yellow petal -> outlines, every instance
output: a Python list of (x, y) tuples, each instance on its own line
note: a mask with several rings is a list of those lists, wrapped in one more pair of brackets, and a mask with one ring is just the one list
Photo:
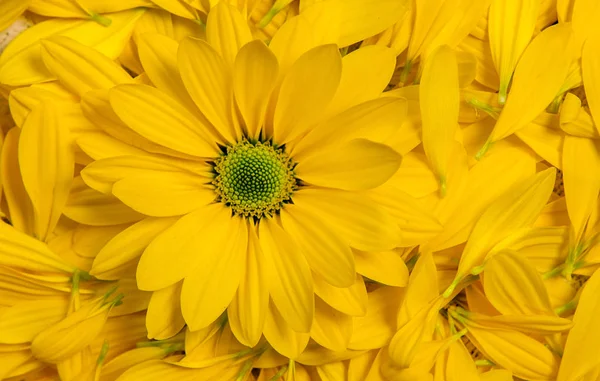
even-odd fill
[(310, 336), (308, 333), (298, 333), (291, 328), (278, 311), (273, 302), (271, 302), (267, 314), (264, 330), (264, 336), (272, 347), (278, 352), (291, 359), (297, 358), (303, 351), (308, 343)]
[(522, 333), (509, 330), (495, 330), (479, 328), (472, 326), (468, 326), (469, 336), (478, 348), (494, 363), (510, 371), (517, 377), (533, 380), (554, 380), (558, 371), (559, 361), (548, 348), (538, 341)]
[(334, 309), (319, 298), (315, 298), (315, 312), (314, 321), (310, 333), (313, 340), (324, 347), (334, 351), (342, 351), (346, 349), (350, 340), (352, 333), (353, 321), (352, 317)]
[(277, 144), (283, 144), (301, 135), (309, 130), (311, 126), (321, 115), (335, 94), (340, 81), (342, 66), (341, 58), (335, 45), (324, 45), (312, 49), (302, 55), (290, 68), (281, 85), (275, 110), (273, 124), (273, 138)]
[(159, 347), (146, 347), (144, 348), (138, 348), (130, 350), (121, 354), (104, 364), (102, 368), (102, 378), (112, 381), (116, 380), (122, 373), (136, 365), (143, 362), (156, 359), (160, 359), (166, 355), (166, 349)]
[(534, 152), (553, 165), (559, 168), (562, 167), (562, 146), (564, 142), (564, 134), (557, 130), (544, 125), (533, 122), (527, 125), (515, 133), (517, 137), (531, 148)]
[[(184, 281), (181, 296), (182, 313), (188, 326), (193, 330), (204, 328), (216, 320), (226, 309), (234, 297), (246, 266), (244, 261), (248, 246), (248, 227), (244, 219), (234, 216), (227, 223), (229, 229), (219, 229), (226, 232), (226, 242), (221, 241), (218, 251), (201, 250), (202, 255), (188, 271)], [(194, 252), (187, 254), (194, 256)]]
[(600, 60), (597, 53), (600, 48), (600, 33), (594, 33), (596, 34), (588, 39), (584, 46), (582, 56), (582, 71), (586, 97), (597, 129), (600, 131), (600, 85), (598, 84), (600, 80)]
[(246, 21), (235, 7), (224, 2), (220, 2), (217, 6), (211, 9), (207, 20), (206, 31), (207, 42), (220, 53), (221, 56), (229, 66), (233, 65), (236, 56), (241, 47), (252, 40), (251, 32)]
[[(486, 144), (501, 140), (522, 128), (546, 108), (558, 93), (566, 77), (571, 61), (571, 52), (570, 48), (571, 30), (570, 26), (562, 24), (547, 28), (534, 39), (524, 52), (515, 70), (511, 89), (505, 105), (495, 126)], [(479, 153), (484, 153), (486, 145)]]
[(117, 84), (131, 82), (131, 78), (127, 72), (107, 57), (93, 49), (66, 37), (57, 36), (49, 39), (42, 41), (42, 57), (47, 68), (66, 87), (77, 94), (82, 95), (90, 90), (99, 89), (109, 89)]
[(182, 281), (175, 284), (153, 292), (148, 306), (146, 318), (146, 326), (148, 330), (148, 337), (151, 339), (162, 340), (167, 339), (175, 335), (182, 329), (185, 324), (181, 311), (181, 306), (180, 299)]
[(255, 346), (261, 338), (269, 304), (269, 280), (264, 276), (265, 272), (265, 262), (254, 227), (249, 227), (248, 232), (248, 246), (246, 262), (246, 267), (242, 275), (238, 289), (228, 309), (228, 321), (232, 331), (236, 337), (241, 343), (250, 347)]
[(114, 196), (103, 194), (87, 186), (83, 181), (79, 175), (73, 181), (71, 191), (68, 202), (63, 211), (66, 216), (75, 221), (81, 223), (94, 226), (102, 226), (128, 223), (141, 220), (144, 216), (136, 212), (124, 204)]
[(369, 293), (367, 313), (363, 316), (354, 318), (352, 339), (348, 345), (348, 349), (360, 350), (381, 348), (387, 344), (397, 331), (396, 317), (398, 308), (402, 302), (403, 293), (402, 289), (394, 287), (382, 287)]
[(278, 65), (277, 60), (273, 53), (261, 41), (254, 41), (241, 48), (239, 53), (235, 59), (233, 75), (233, 83), (235, 99), (248, 131), (248, 136), (252, 138), (257, 138), (263, 123), (268, 103), (278, 75)]
[(370, 199), (363, 195), (358, 195), (353, 192), (332, 189), (318, 188), (306, 188), (297, 191), (294, 195), (294, 204), (308, 211), (317, 216), (325, 216), (331, 227), (336, 233), (342, 235), (347, 240), (351, 247), (364, 251), (377, 251), (388, 250), (396, 247), (400, 237), (400, 233), (392, 218), (381, 208)]
[(217, 152), (214, 141), (207, 130), (201, 126), (196, 118), (188, 111), (178, 103), (157, 89), (143, 85), (121, 85), (110, 90), (109, 99), (112, 107), (115, 112), (128, 126), (141, 135), (159, 144), (177, 151), (194, 156), (207, 157), (213, 157)]
[(567, 338), (558, 376), (556, 381), (575, 381), (599, 365), (599, 360), (597, 356), (593, 356), (594, 351), (589, 351), (595, 344), (600, 336), (600, 331), (595, 323), (595, 318), (600, 311), (600, 304), (597, 296), (600, 291), (600, 272), (596, 271), (595, 273), (586, 283), (580, 297), (575, 315), (573, 319), (574, 325)]
[(354, 259), (352, 252), (346, 241), (334, 233), (320, 218), (292, 205), (281, 211), (281, 221), (284, 228), (298, 244), (311, 269), (332, 285), (338, 287), (348, 287), (353, 285), (356, 277)]
[(503, 251), (488, 258), (485, 265), (484, 274), (484, 290), (489, 300), (497, 310), (506, 315), (554, 315), (547, 292), (542, 279), (537, 271), (527, 259), (518, 253), (510, 251)]
[(52, 104), (42, 104), (35, 108), (29, 115), (23, 127), (19, 141), (19, 162), (24, 186), (32, 202), (35, 213), (36, 228), (35, 230), (38, 237), (43, 240), (54, 230), (68, 197), (71, 184), (73, 177), (74, 163), (69, 132), (59, 120), (56, 114)]
[(481, 381), (513, 381), (512, 373), (506, 370), (500, 369), (496, 369), (498, 370), (491, 370), (487, 372), (483, 373), (480, 373), (479, 378), (480, 376)]
[(532, 0), (520, 1), (512, 0), (506, 1), (494, 0), (490, 6), (488, 26), (489, 40), (493, 61), (500, 78), (499, 99), (500, 104), (505, 103), (509, 85), (517, 62), (528, 45), (533, 35), (534, 29), (538, 14), (540, 0)]
[(37, 334), (52, 325), (57, 323), (65, 317), (68, 310), (69, 302), (67, 298), (62, 299), (55, 299), (27, 301), (19, 303), (7, 309), (0, 314), (0, 341), (4, 344), (14, 344), (31, 342)]
[(419, 257), (411, 274), (405, 293), (402, 305), (398, 314), (398, 320), (399, 326), (403, 326), (431, 303), (439, 295), (437, 277), (437, 270), (431, 253), (424, 253)]
[(198, 19), (198, 15), (195, 9), (189, 5), (187, 1), (179, 0), (151, 0), (154, 4), (161, 8), (166, 10), (171, 13), (180, 17), (187, 18), (193, 20)]
[(59, 271), (72, 272), (74, 268), (62, 260), (62, 259), (49, 249), (47, 245), (34, 238), (28, 236), (3, 222), (0, 225), (0, 264), (7, 266), (21, 268), (36, 272), (41, 271), (57, 272)]
[(323, 39), (325, 43), (336, 43), (341, 47), (345, 47), (381, 32), (402, 17), (409, 7), (408, 1), (386, 0), (382, 1), (340, 0), (318, 2), (302, 10), (301, 17), (305, 18), (312, 24), (315, 34)]
[(285, 22), (279, 30), (275, 34), (269, 46), (270, 50), (276, 55), (279, 63), (281, 73), (285, 73), (294, 62), (302, 55), (318, 45), (317, 39), (313, 31), (312, 25), (303, 17), (292, 17), (289, 21)]
[(95, 258), (90, 273), (92, 275), (99, 279), (108, 280), (115, 280), (122, 277), (123, 271), (137, 264), (137, 260), (142, 254), (144, 250), (154, 238), (173, 224), (178, 218), (175, 217), (171, 218), (146, 218), (124, 230), (113, 238), (103, 247)]
[(487, 316), (469, 312), (467, 315), (473, 324), (479, 324), (481, 328), (500, 329), (507, 329), (514, 330), (533, 335), (549, 335), (570, 330), (573, 325), (571, 320), (555, 316), (543, 315), (509, 315)]
[(479, 381), (479, 375), (473, 359), (461, 340), (454, 341), (448, 349), (448, 363), (446, 371), (446, 381)]
[(138, 18), (143, 14), (143, 10), (131, 10), (111, 15), (111, 25), (107, 27), (100, 25), (94, 21), (73, 20), (65, 19), (53, 19), (37, 24), (20, 35), (19, 39), (10, 44), (0, 57), (0, 82), (8, 85), (15, 86), (44, 82), (53, 79), (52, 75), (43, 64), (41, 56), (42, 52), (40, 45), (42, 39), (55, 35), (69, 37), (84, 45), (92, 47), (113, 60), (117, 58), (128, 40), (134, 25)]
[(299, 162), (295, 169), (297, 177), (309, 184), (330, 188), (349, 190), (365, 190), (374, 188), (382, 184), (392, 176), (400, 166), (401, 156), (390, 147), (364, 139), (355, 139), (337, 147), (319, 152)]
[(393, 50), (385, 47), (373, 45), (374, 46), (366, 46), (352, 52), (342, 58), (342, 72), (339, 86), (327, 110), (327, 114), (334, 115), (349, 108), (377, 97), (384, 91), (390, 80), (394, 71), (396, 63), (396, 58)]
[(576, 242), (581, 238), (589, 217), (592, 212), (593, 204), (597, 198), (600, 190), (600, 178), (594, 174), (600, 173), (600, 145), (597, 141), (585, 138), (570, 136), (566, 136), (563, 151), (563, 177), (568, 214), (574, 230)]
[(567, 93), (561, 106), (560, 119), (560, 128), (566, 133), (575, 136), (593, 139), (600, 139), (600, 135), (595, 125), (592, 117), (588, 110), (581, 106), (581, 100), (575, 95), (571, 93)]
[(5, 0), (0, 5), (0, 30), (4, 31), (6, 29), (27, 9), (31, 2), (31, 0)]
[(269, 275), (271, 277), (270, 292), (272, 300), (281, 315), (290, 326), (290, 327), (298, 332), (309, 332), (312, 323), (314, 311), (314, 299), (312, 278), (309, 265), (290, 235), (273, 220), (267, 220), (263, 219), (259, 226), (259, 236), (261, 247), (265, 257)]
[(112, 189), (112, 194), (133, 209), (145, 215), (157, 217), (167, 217), (186, 214), (191, 212), (214, 201), (215, 197), (214, 192), (206, 187), (204, 178), (191, 173), (175, 172), (153, 172), (137, 174), (123, 178), (115, 183)]
[(214, 204), (200, 208), (182, 217), (153, 240), (145, 250), (138, 265), (136, 278), (140, 289), (150, 291), (158, 290), (173, 284), (184, 278), (188, 274), (195, 269), (196, 265), (200, 259), (198, 255), (199, 250), (209, 256), (213, 256), (217, 247), (225, 242), (224, 238), (229, 230), (230, 219), (227, 212), (221, 204)]
[(232, 364), (229, 368), (225, 365), (202, 367), (195, 368), (182, 366), (177, 363), (173, 363), (161, 360), (150, 360), (139, 364), (129, 369), (118, 378), (121, 381), (131, 381), (148, 380), (153, 378), (168, 381), (186, 381), (218, 379), (234, 379), (241, 370), (239, 367), (236, 367)]
[(200, 111), (216, 129), (220, 133), (230, 142), (236, 141), (241, 132), (234, 124), (232, 115), (233, 89), (231, 73), (223, 59), (213, 47), (205, 42), (196, 39), (186, 38), (180, 44), (178, 51), (178, 65), (181, 77), (188, 92)]
[(422, 125), (423, 147), (430, 162), (440, 181), (441, 193), (443, 197), (446, 191), (447, 171), (449, 156), (452, 150), (454, 138), (458, 124), (459, 96), (458, 71), (456, 56), (452, 49), (445, 45), (433, 51), (426, 59), (420, 86), (420, 98)]
[[(177, 67), (177, 52), (179, 45), (176, 41), (162, 34), (156, 33), (143, 33), (138, 40), (138, 48), (140, 60), (146, 73), (154, 85), (174, 99), (178, 100), (191, 111), (195, 111), (196, 107), (186, 90)], [(145, 14), (150, 14), (150, 11)]]
[(354, 252), (357, 272), (368, 278), (387, 285), (398, 287), (405, 287), (408, 282), (409, 273), (405, 263), (401, 256), (401, 252), (394, 251), (364, 252), (356, 250)]
[(0, 169), (0, 178), (4, 196), (10, 213), (11, 224), (18, 230), (27, 234), (33, 234), (34, 230), (33, 210), (33, 206), (24, 186), (18, 159), (18, 143), (20, 138), (21, 128), (14, 127), (5, 136), (1, 152)]
[(352, 316), (361, 316), (365, 315), (367, 307), (367, 293), (364, 282), (361, 276), (358, 274), (354, 285), (348, 288), (340, 288), (332, 286), (319, 276), (317, 275), (313, 275), (314, 288), (315, 294), (325, 301), (327, 303), (338, 310)]
[(537, 218), (551, 193), (555, 178), (555, 171), (552, 167), (512, 187), (485, 210), (474, 226), (459, 264), (456, 277), (451, 286), (443, 295), (448, 295), (459, 281), (476, 266), (480, 265), (491, 248), (502, 239), (512, 233), (522, 228), (531, 226)]

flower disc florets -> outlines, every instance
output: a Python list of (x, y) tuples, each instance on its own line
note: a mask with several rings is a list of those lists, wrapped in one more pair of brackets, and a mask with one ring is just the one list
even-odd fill
[(284, 203), (289, 202), (296, 185), (296, 180), (293, 169), (293, 163), (283, 149), (275, 147), (269, 143), (259, 142), (254, 143), (245, 140), (227, 148), (226, 154), (214, 160), (214, 169), (216, 176), (212, 182), (221, 201), (231, 208), (235, 214), (242, 215), (246, 217), (260, 218), (266, 215), (271, 215), (281, 209)]

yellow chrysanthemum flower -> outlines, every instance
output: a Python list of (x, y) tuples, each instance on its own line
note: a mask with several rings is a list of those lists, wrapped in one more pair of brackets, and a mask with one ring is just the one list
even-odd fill
[[(261, 41), (253, 41), (246, 23), (235, 8), (222, 3), (210, 12), (207, 28), (207, 42), (187, 38), (178, 44), (164, 36), (147, 35), (139, 53), (147, 75), (158, 88), (137, 84), (121, 84), (109, 90), (90, 91), (88, 80), (75, 77), (66, 67), (81, 71), (93, 54), (62, 38), (44, 41), (42, 52), (47, 68), (67, 86), (83, 95), (82, 107), (86, 115), (103, 115), (106, 119), (90, 118), (113, 136), (97, 147), (101, 158), (82, 170), (82, 179), (95, 190), (113, 195), (137, 212), (147, 217), (114, 239), (136, 236), (147, 245), (136, 270), (139, 288), (154, 291), (158, 306), (174, 305), (181, 292), (181, 310), (186, 324), (193, 330), (205, 328), (227, 310), (232, 330), (243, 344), (254, 346), (263, 332), (272, 345), (292, 356), (302, 351), (313, 323), (314, 293), (331, 286), (349, 288), (357, 284), (353, 248), (364, 252), (390, 250), (400, 244), (399, 228), (387, 211), (362, 192), (383, 184), (398, 168), (401, 156), (383, 143), (403, 122), (405, 100), (389, 97), (376, 99), (387, 83), (387, 79), (371, 85), (357, 75), (373, 58), (385, 62), (390, 77), (394, 58), (385, 48), (371, 47), (343, 66), (337, 47), (306, 37), (301, 48), (288, 49), (287, 36), (309, 29), (303, 18), (298, 17), (274, 37), (268, 49)], [(90, 272), (100, 277), (106, 260), (123, 263), (135, 259), (138, 254), (121, 252), (110, 257), (100, 254)], [(165, 327), (163, 309), (151, 307), (147, 324), (154, 327)], [(119, 83), (131, 82), (107, 62), (101, 64), (107, 78)], [(175, 319), (166, 323), (173, 335), (182, 326), (183, 320)], [(290, 335), (302, 334), (293, 351), (286, 350)], [(365, 89), (362, 93), (347, 92), (350, 85)], [(66, 214), (77, 220), (67, 204)], [(91, 87), (104, 88), (102, 79)], [(235, 42), (222, 36), (237, 35)], [(371, 118), (378, 123), (363, 124)], [(386, 209), (399, 208), (395, 203)]]

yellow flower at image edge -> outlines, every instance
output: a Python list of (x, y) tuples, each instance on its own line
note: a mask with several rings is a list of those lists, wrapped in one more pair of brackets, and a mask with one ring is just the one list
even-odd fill
[[(404, 117), (404, 99), (378, 97), (385, 86), (371, 90), (370, 99), (346, 100), (342, 91), (342, 60), (336, 45), (323, 45), (308, 49), (284, 72), (279, 71), (278, 57), (260, 41), (250, 41), (250, 34), (236, 31), (239, 36), (248, 35), (248, 41), (240, 41), (233, 55), (222, 52), (232, 47), (191, 39), (183, 40), (178, 48), (177, 71), (165, 74), (174, 49), (170, 47), (152, 58), (144, 52), (159, 35), (145, 38), (139, 56), (149, 77), (158, 87), (125, 83), (111, 89), (90, 92), (82, 97), (82, 107), (88, 115), (105, 115), (120, 132), (121, 140), (133, 145), (122, 155), (107, 154), (81, 171), (84, 182), (100, 192), (111, 193), (134, 210), (148, 217), (114, 238), (113, 242), (142, 236), (149, 241), (136, 270), (139, 288), (156, 292), (148, 312), (148, 325), (165, 318), (164, 311), (181, 292), (181, 313), (191, 331), (207, 327), (227, 309), (232, 331), (244, 345), (255, 346), (263, 333), (272, 345), (288, 341), (285, 335), (300, 335), (297, 350), (284, 354), (295, 357), (307, 343), (313, 321), (315, 282), (344, 289), (363, 281), (356, 274), (353, 249), (364, 251), (390, 250), (398, 245), (401, 232), (392, 218), (363, 192), (383, 184), (399, 167), (400, 155), (384, 144)], [(113, 264), (123, 255), (111, 242), (97, 257), (90, 274), (102, 279), (103, 266), (109, 257)], [(60, 41), (44, 43), (45, 51), (58, 52)], [(371, 54), (387, 57), (387, 48), (372, 47)], [(223, 3), (211, 13), (237, 11)], [(247, 29), (245, 23), (218, 27)], [(59, 79), (68, 77), (55, 67), (54, 73)], [(364, 125), (371, 117), (381, 123)], [(328, 104), (336, 104), (335, 112), (328, 112)], [(164, 81), (168, 76), (182, 81)], [(233, 63), (225, 60), (226, 56), (234, 57)]]

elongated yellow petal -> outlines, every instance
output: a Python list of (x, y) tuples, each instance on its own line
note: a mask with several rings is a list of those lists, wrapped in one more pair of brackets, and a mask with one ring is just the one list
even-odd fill
[(117, 84), (131, 82), (131, 78), (127, 72), (114, 62), (96, 50), (66, 37), (58, 36), (42, 41), (42, 57), (46, 66), (50, 72), (60, 80), (63, 85), (81, 96), (89, 90), (100, 89), (109, 89)]
[(6, 29), (27, 9), (31, 2), (31, 0), (4, 0), (0, 5), (0, 30), (3, 31)]
[(497, 369), (499, 370), (493, 370), (483, 373), (480, 374), (480, 380), (483, 381), (513, 381), (512, 373), (506, 370), (501, 369), (503, 370)]
[(269, 304), (269, 280), (264, 276), (266, 263), (259, 245), (255, 227), (248, 227), (248, 249), (246, 255), (246, 267), (242, 275), (238, 289), (228, 308), (228, 321), (232, 331), (238, 340), (243, 344), (252, 347), (256, 345), (261, 338)]
[(123, 353), (104, 364), (102, 368), (102, 378), (113, 381), (117, 379), (120, 375), (130, 368), (140, 363), (151, 360), (160, 359), (167, 354), (165, 349), (160, 347), (147, 347), (143, 348), (136, 348)]
[(133, 381), (146, 380), (154, 378), (166, 381), (191, 381), (203, 379), (207, 380), (223, 378), (224, 379), (235, 379), (236, 375), (241, 371), (240, 367), (235, 367), (232, 362), (230, 368), (224, 365), (201, 367), (197, 368), (191, 367), (184, 367), (177, 363), (173, 363), (161, 360), (150, 360), (139, 364), (129, 369), (118, 378), (121, 381)]
[(500, 85), (498, 97), (500, 105), (505, 103), (509, 85), (515, 68), (519, 59), (531, 40), (537, 18), (540, 0), (512, 0), (506, 1), (494, 0), (491, 5), (488, 20), (488, 25), (489, 41), (493, 60), (500, 79)]
[(452, 49), (444, 45), (439, 48), (427, 57), (419, 89), (422, 124), (423, 147), (428, 159), (439, 179), (441, 194), (445, 195), (446, 189), (448, 160), (453, 147), (454, 137), (458, 124), (459, 96), (458, 71), (456, 56)]
[(580, 239), (588, 219), (592, 211), (594, 202), (597, 198), (600, 191), (600, 178), (595, 174), (600, 174), (600, 143), (594, 140), (590, 139), (571, 136), (566, 136), (563, 151), (563, 177), (567, 207), (570, 219), (574, 230), (576, 242)]
[(281, 28), (276, 32), (269, 46), (270, 50), (276, 55), (279, 63), (281, 73), (285, 73), (294, 62), (302, 55), (318, 45), (317, 38), (313, 31), (312, 25), (303, 17), (294, 17), (283, 24)]
[(79, 175), (73, 181), (70, 196), (63, 212), (66, 216), (75, 221), (81, 223), (94, 226), (103, 226), (128, 223), (141, 220), (145, 217), (124, 204), (114, 196), (103, 194), (87, 186), (83, 181)]
[(315, 315), (313, 324), (311, 328), (311, 338), (324, 347), (334, 351), (342, 351), (346, 349), (352, 335), (353, 321), (352, 317), (336, 310), (324, 302), (319, 298), (315, 298)]
[(281, 212), (282, 226), (297, 242), (311, 269), (332, 285), (338, 287), (348, 287), (354, 285), (356, 276), (353, 253), (345, 240), (335, 234), (323, 221), (302, 209), (292, 205)]
[(254, 41), (241, 48), (239, 53), (236, 57), (233, 72), (233, 84), (235, 99), (243, 118), (245, 122), (245, 126), (248, 131), (249, 137), (258, 138), (258, 134), (263, 124), (268, 103), (278, 75), (279, 66), (276, 58), (272, 52), (267, 48), (265, 44), (259, 41)]
[(506, 315), (488, 316), (475, 313), (468, 313), (467, 317), (471, 320), (471, 324), (479, 324), (481, 328), (500, 329), (507, 329), (519, 331), (528, 334), (550, 335), (555, 333), (567, 331), (572, 328), (573, 324), (571, 320), (549, 315)]
[[(195, 266), (190, 268), (184, 280), (181, 296), (182, 312), (186, 322), (190, 328), (194, 330), (204, 328), (216, 320), (227, 308), (234, 296), (241, 280), (243, 271), (246, 267), (244, 255), (248, 247), (248, 227), (245, 221), (237, 216), (227, 222), (228, 229), (219, 229), (226, 232), (226, 242), (220, 241), (218, 252), (199, 249), (204, 252), (197, 261)], [(187, 256), (193, 256), (194, 252), (190, 252)]]
[(174, 172), (155, 172), (136, 174), (117, 181), (112, 188), (112, 194), (131, 208), (147, 216), (160, 217), (167, 217), (186, 214), (211, 203), (215, 198), (214, 192), (205, 186), (205, 179), (194, 174), (172, 171)]
[(390, 147), (383, 144), (373, 142), (363, 139), (355, 139), (337, 147), (322, 151), (298, 163), (295, 169), (296, 176), (307, 183), (323, 187), (350, 190), (365, 190), (374, 188), (382, 184), (392, 176), (400, 166), (401, 156)]
[(340, 311), (353, 316), (364, 316), (367, 309), (367, 291), (363, 280), (361, 276), (357, 275), (355, 282), (351, 287), (345, 288), (340, 288), (332, 286), (319, 276), (314, 274), (313, 273), (314, 292), (318, 296), (330, 305)]
[(152, 3), (165, 10), (171, 13), (180, 17), (187, 18), (193, 20), (198, 19), (197, 10), (192, 7), (187, 1), (179, 0), (151, 0)]
[(39, 300), (22, 302), (9, 308), (0, 314), (0, 341), (4, 344), (10, 344), (27, 343), (33, 340), (38, 333), (61, 320), (67, 313), (69, 302), (67, 298), (57, 299)]
[(407, 288), (404, 297), (402, 306), (398, 314), (398, 320), (399, 326), (403, 326), (417, 314), (429, 305), (439, 295), (437, 277), (437, 270), (431, 253), (424, 253), (419, 258), (411, 274)]
[(571, 93), (567, 93), (561, 106), (560, 119), (560, 128), (566, 133), (575, 136), (593, 139), (600, 139), (600, 135), (589, 110), (582, 107), (581, 100), (575, 95)]
[(534, 39), (524, 52), (515, 69), (512, 86), (504, 107), (486, 145), (478, 155), (485, 153), (487, 145), (506, 137), (522, 128), (536, 117), (554, 99), (566, 78), (572, 57), (570, 48), (571, 32), (570, 24), (562, 24), (547, 28)]
[(555, 379), (559, 364), (558, 360), (548, 348), (538, 341), (522, 333), (509, 330), (495, 330), (478, 328), (473, 326), (468, 326), (469, 336), (479, 349), (493, 362), (512, 372), (516, 376), (525, 379), (550, 381)]
[(474, 226), (459, 263), (456, 277), (451, 286), (446, 291), (444, 295), (449, 295), (456, 284), (469, 272), (476, 266), (480, 265), (491, 248), (502, 239), (512, 233), (522, 228), (531, 226), (538, 216), (551, 193), (555, 178), (555, 169), (550, 168), (512, 187), (485, 210)]
[(336, 45), (323, 45), (312, 49), (302, 55), (291, 67), (282, 82), (275, 110), (273, 124), (273, 138), (277, 144), (283, 144), (301, 135), (309, 130), (311, 126), (321, 115), (333, 97), (340, 82), (342, 67), (342, 61), (338, 51)]
[(303, 351), (308, 343), (310, 337), (308, 333), (298, 333), (289, 326), (275, 306), (273, 302), (271, 302), (267, 314), (264, 330), (264, 335), (267, 340), (276, 351), (291, 359), (297, 358)]
[(315, 34), (323, 39), (325, 43), (336, 43), (341, 47), (347, 46), (379, 33), (401, 18), (408, 9), (409, 5), (408, 1), (389, 0), (379, 1), (370, 0), (366, 1), (354, 0), (331, 0), (317, 3), (303, 10), (301, 17), (305, 18), (312, 24)]
[(181, 77), (188, 92), (200, 111), (216, 129), (221, 135), (231, 142), (236, 140), (242, 132), (234, 125), (232, 116), (233, 90), (231, 74), (224, 60), (212, 46), (203, 41), (187, 38), (180, 43), (178, 51), (178, 65)]
[(354, 250), (357, 272), (364, 276), (383, 284), (399, 287), (404, 287), (408, 284), (409, 273), (405, 263), (401, 256), (402, 251), (397, 251), (365, 252)]
[(390, 80), (395, 69), (396, 59), (393, 50), (385, 47), (375, 46), (367, 46), (350, 53), (342, 58), (342, 72), (339, 86), (336, 93), (328, 107), (327, 114), (334, 115), (351, 107), (361, 103), (375, 98), (384, 91)]
[(446, 381), (479, 381), (479, 375), (473, 359), (461, 340), (457, 340), (451, 344), (448, 350), (448, 365), (446, 371)]
[(600, 48), (600, 33), (595, 33), (595, 35), (589, 38), (584, 46), (582, 56), (582, 71), (586, 97), (597, 129), (600, 131), (600, 59), (597, 53)]
[(232, 66), (238, 52), (242, 46), (251, 41), (252, 37), (248, 24), (241, 15), (237, 8), (225, 2), (219, 2), (219, 4), (210, 11), (207, 22), (206, 33), (208, 43), (218, 51), (228, 65)]
[(30, 113), (23, 127), (19, 141), (19, 162), (24, 186), (32, 202), (35, 213), (36, 231), (38, 237), (43, 240), (54, 230), (68, 197), (71, 184), (73, 178), (74, 162), (69, 132), (58, 118), (52, 104), (41, 104)]
[(159, 144), (177, 151), (194, 156), (207, 157), (213, 157), (217, 152), (214, 141), (209, 133), (190, 112), (165, 94), (152, 87), (143, 85), (121, 85), (110, 90), (109, 99), (114, 111), (128, 126), (141, 135)]
[(143, 10), (131, 10), (111, 15), (111, 25), (107, 27), (100, 25), (94, 21), (52, 19), (38, 24), (22, 33), (18, 39), (9, 45), (0, 58), (0, 83), (17, 86), (43, 82), (53, 79), (52, 75), (43, 64), (41, 56), (42, 52), (40, 48), (41, 40), (54, 35), (69, 37), (87, 46), (92, 47), (113, 60), (118, 57), (129, 38), (135, 23), (139, 17), (143, 14)]
[(554, 315), (550, 301), (542, 279), (538, 272), (526, 258), (516, 252), (508, 251), (503, 251), (492, 256), (485, 264), (484, 277), (484, 290), (489, 300), (497, 310), (506, 315)]
[(33, 234), (34, 230), (33, 210), (33, 206), (29, 197), (24, 187), (18, 159), (18, 143), (20, 138), (21, 128), (14, 127), (7, 133), (2, 147), (0, 159), (0, 177), (3, 190), (3, 196), (6, 201), (10, 215), (12, 225), (18, 230), (27, 234)]
[(170, 338), (179, 332), (185, 324), (181, 311), (180, 297), (182, 282), (180, 282), (163, 289), (153, 292), (148, 307), (146, 318), (146, 326), (148, 330), (148, 337), (152, 339), (161, 340)]
[(62, 260), (62, 259), (49, 249), (47, 245), (34, 238), (28, 236), (18, 231), (4, 222), (0, 222), (0, 264), (7, 266), (21, 268), (36, 272), (40, 271), (59, 272), (64, 271), (69, 273), (73, 271), (73, 267)]
[(588, 38), (592, 38), (592, 36), (597, 35), (597, 27), (595, 29), (593, 20), (596, 20), (600, 15), (600, 7), (598, 3), (592, 0), (580, 0), (576, 1), (572, 1), (571, 19), (575, 35), (579, 43), (583, 43)]
[(569, 333), (565, 346), (557, 381), (574, 381), (578, 379), (594, 368), (598, 366), (599, 360), (597, 356), (593, 356), (594, 352), (589, 350), (598, 342), (600, 335), (599, 325), (595, 324), (596, 318), (600, 312), (600, 301), (597, 296), (600, 291), (600, 272), (596, 271), (595, 273), (586, 283), (578, 303), (578, 306), (573, 319), (574, 326)]
[(259, 227), (259, 236), (261, 247), (265, 257), (269, 275), (271, 279), (270, 292), (272, 300), (281, 315), (290, 326), (297, 332), (309, 332), (312, 323), (314, 311), (314, 301), (313, 286), (309, 266), (292, 237), (273, 220), (262, 220)]

